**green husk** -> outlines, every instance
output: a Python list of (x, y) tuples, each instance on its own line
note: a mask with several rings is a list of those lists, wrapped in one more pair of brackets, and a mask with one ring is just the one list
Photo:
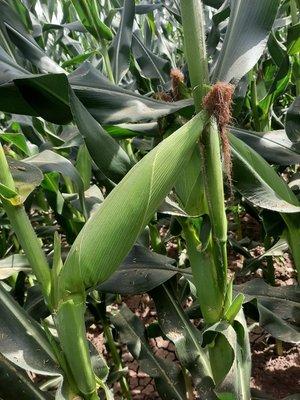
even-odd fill
[(205, 251), (198, 250), (200, 243), (194, 227), (191, 222), (184, 219), (180, 220), (182, 225), (191, 266), (193, 275), (193, 279), (196, 289), (202, 314), (206, 323), (209, 324), (213, 324), (217, 322), (221, 319), (224, 305), (224, 298), (219, 289), (216, 269), (213, 257), (211, 255), (211, 245), (208, 245)]
[(212, 231), (212, 248), (217, 269), (218, 282), (221, 293), (225, 296), (227, 281), (227, 222), (224, 198), (223, 177), (219, 134), (217, 124), (212, 118), (201, 136), (200, 150), (203, 161), (205, 191)]
[(171, 189), (179, 173), (189, 160), (204, 126), (209, 118), (204, 110), (162, 142), (143, 158), (139, 163), (135, 165), (105, 200), (99, 209), (85, 225), (72, 246), (64, 266), (59, 277), (61, 298), (68, 298), (70, 293), (82, 293), (107, 279), (116, 269), (127, 254), (141, 231), (151, 218), (156, 209)]

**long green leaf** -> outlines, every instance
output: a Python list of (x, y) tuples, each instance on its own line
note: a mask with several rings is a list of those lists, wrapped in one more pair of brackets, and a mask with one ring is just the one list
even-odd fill
[(127, 71), (129, 66), (130, 60), (130, 52), (132, 37), (132, 33), (133, 23), (135, 12), (135, 4), (134, 0), (124, 0), (124, 2), (120, 24), (116, 35), (109, 50), (109, 54), (111, 59), (112, 68), (116, 84), (120, 81)]
[(133, 35), (132, 50), (137, 61), (141, 69), (143, 74), (148, 78), (153, 79), (159, 79), (163, 84), (167, 81), (169, 77), (170, 68), (171, 68), (169, 61), (160, 57), (155, 54), (144, 44), (138, 31), (136, 31)]
[(90, 0), (88, 3), (84, 0), (72, 0), (73, 5), (76, 10), (81, 21), (85, 28), (98, 40), (103, 39), (111, 40), (113, 36), (111, 31), (101, 20), (99, 14), (99, 10), (97, 2), (94, 0)]
[(163, 255), (155, 253), (144, 246), (138, 245), (134, 245), (132, 249), (116, 271), (110, 278), (103, 283), (99, 285), (98, 289), (102, 292), (126, 294), (135, 294), (144, 293), (149, 291), (160, 285), (181, 271), (180, 269), (176, 268), (172, 265), (173, 260)]
[(11, 158), (7, 159), (12, 176), (14, 180), (15, 186), (20, 197), (23, 203), (31, 192), (38, 186), (39, 186), (43, 179), (43, 175), (40, 169), (33, 165), (31, 165), (25, 162), (16, 160)]
[(285, 126), (286, 131), (287, 135), (292, 142), (295, 142), (299, 143), (300, 141), (300, 96), (298, 96), (293, 102), (289, 108), (286, 115)]
[[(259, 315), (258, 320), (261, 327), (262, 327), (274, 337), (285, 342), (298, 343), (300, 342), (300, 332), (299, 328), (300, 314), (300, 290), (296, 285), (292, 285), (281, 287), (273, 287), (264, 282), (262, 279), (255, 279), (243, 284), (234, 286), (234, 290), (239, 293), (242, 293), (245, 297), (245, 303), (249, 303), (257, 309)], [(251, 309), (249, 309), (250, 315), (251, 317)]]
[(295, 145), (289, 138), (284, 130), (277, 130), (266, 132), (255, 132), (234, 127), (230, 127), (230, 132), (235, 136), (243, 141), (270, 163), (285, 166), (291, 163), (296, 164), (300, 163), (300, 146)]
[(192, 99), (179, 101), (172, 103), (159, 101), (122, 88), (113, 84), (97, 70), (86, 62), (69, 76), (69, 81), (77, 96), (97, 121), (103, 124), (117, 124), (129, 122), (139, 122), (153, 120), (180, 110), (192, 105)]
[[(209, 346), (210, 359), (214, 376), (216, 383), (216, 392), (218, 399), (225, 400), (250, 400), (251, 355), (248, 337), (248, 328), (242, 311), (241, 309), (232, 326), (224, 321), (219, 322), (214, 325), (207, 328), (203, 334), (203, 342)], [(222, 362), (219, 361), (222, 356)]]
[(230, 140), (233, 158), (233, 184), (245, 197), (256, 205), (263, 208), (286, 213), (294, 213), (300, 211), (300, 204), (297, 198), (286, 183), (264, 159), (248, 146), (230, 133)]
[(214, 385), (211, 369), (208, 356), (208, 351), (202, 347), (202, 338), (201, 334), (189, 320), (181, 306), (175, 298), (171, 288), (168, 284), (165, 284), (151, 292), (151, 296), (153, 297), (158, 315), (159, 324), (164, 333), (175, 345), (177, 355), (183, 366), (188, 369), (192, 376), (196, 387), (201, 396), (205, 396)]
[(26, 374), (11, 363), (0, 354), (0, 372), (1, 376), (0, 395), (1, 399), (19, 400), (21, 395), (23, 400), (49, 400), (52, 398), (49, 393), (41, 392), (33, 383), (30, 379)]
[(21, 271), (30, 272), (31, 270), (30, 266), (27, 259), (25, 255), (18, 254), (14, 254), (12, 255), (0, 260), (0, 278), (1, 280), (5, 279), (10, 276)]
[[(97, 70), (88, 63), (84, 63), (73, 73), (68, 76), (68, 80), (78, 98), (97, 121), (103, 124), (119, 124), (125, 122), (134, 122), (154, 120), (163, 116), (191, 107), (192, 103), (191, 99), (171, 103), (156, 100), (122, 88), (111, 83)], [(19, 70), (5, 52), (2, 53), (0, 47), (0, 82), (4, 83), (0, 87), (0, 110), (11, 113), (35, 116), (40, 116), (49, 121), (58, 124), (68, 124), (72, 119), (69, 103), (68, 83), (65, 74), (51, 74), (39, 76), (28, 74), (23, 69)]]
[(0, 286), (0, 309), (1, 313), (0, 328), (1, 337), (0, 346), (0, 351), (6, 358), (19, 367), (25, 370), (34, 372), (43, 375), (56, 376), (60, 376), (61, 372), (56, 364), (55, 359), (44, 332), (40, 326), (26, 314), (26, 313), (14, 300), (1, 283)]
[(77, 170), (71, 162), (71, 161), (64, 157), (50, 150), (44, 150), (38, 154), (33, 156), (26, 159), (26, 163), (37, 167), (45, 173), (52, 172), (58, 172), (64, 177), (68, 177), (73, 183), (77, 191), (81, 197), (83, 197), (84, 187), (82, 179)]
[(262, 54), (266, 45), (268, 36), (271, 30), (280, 2), (279, 0), (233, 0), (231, 3), (231, 12), (224, 42), (215, 67), (213, 73), (213, 81), (223, 81), (230, 82), (232, 79), (236, 81), (243, 77), (255, 65)]
[(123, 149), (99, 124), (90, 114), (81, 103), (73, 92), (71, 92), (70, 97), (71, 109), (76, 123), (81, 134), (84, 138), (87, 147), (92, 158), (98, 167), (106, 176), (114, 181), (120, 181), (129, 170), (131, 166), (130, 160), (127, 154)]
[(46, 54), (38, 45), (27, 31), (19, 17), (19, 15), (3, 0), (0, 1), (0, 26), (3, 33), (17, 46), (24, 56), (27, 59), (38, 67), (43, 72), (62, 73), (65, 71), (46, 55)]
[(144, 371), (154, 378), (159, 392), (163, 400), (171, 399), (178, 400), (183, 400), (186, 398), (183, 377), (180, 372), (180, 368), (175, 363), (156, 357), (149, 346), (144, 336), (144, 327), (139, 319), (131, 312), (127, 306), (123, 305), (120, 311), (111, 318), (112, 322), (118, 329), (120, 333), (122, 342), (127, 344), (129, 350), (132, 354), (139, 362), (142, 370)]
[(0, 102), (0, 109), (7, 112), (36, 116), (40, 116), (49, 121), (59, 124), (64, 124), (69, 123), (72, 119), (72, 115), (69, 108), (68, 89), (68, 82), (65, 74), (59, 74), (53, 75), (50, 74), (37, 76), (33, 75), (28, 77), (16, 79), (10, 84), (1, 86), (0, 91), (5, 98), (1, 97)]

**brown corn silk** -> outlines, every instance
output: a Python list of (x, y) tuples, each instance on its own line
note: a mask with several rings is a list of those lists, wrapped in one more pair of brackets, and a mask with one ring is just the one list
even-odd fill
[(172, 84), (172, 93), (174, 100), (180, 100), (179, 85), (184, 82), (184, 75), (180, 69), (176, 68), (172, 68), (170, 72), (170, 76)]
[(167, 102), (172, 102), (173, 100), (172, 96), (168, 93), (164, 92), (160, 91), (162, 92), (157, 92), (153, 95), (154, 99)]
[(234, 86), (230, 84), (223, 82), (217, 82), (203, 99), (203, 106), (205, 110), (206, 110), (215, 117), (217, 122), (220, 134), (222, 146), (223, 155), (224, 159), (224, 165), (226, 174), (230, 188), (232, 188), (232, 166), (231, 153), (230, 146), (227, 133), (227, 126), (231, 121), (232, 117), (231, 110), (232, 98), (234, 90)]

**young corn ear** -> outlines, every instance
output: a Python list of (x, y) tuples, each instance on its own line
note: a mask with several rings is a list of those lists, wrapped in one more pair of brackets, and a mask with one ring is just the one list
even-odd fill
[(218, 284), (221, 292), (225, 297), (227, 282), (226, 273), (227, 275), (227, 223), (224, 199), (223, 177), (220, 146), (220, 138), (216, 121), (212, 118), (203, 132), (200, 144), (200, 151), (203, 162), (203, 170), (206, 199), (212, 228), (212, 246), (217, 272)]
[(109, 195), (99, 209), (85, 225), (72, 246), (64, 266), (59, 277), (61, 298), (68, 298), (69, 293), (82, 293), (87, 289), (94, 287), (107, 279), (117, 268), (129, 251), (141, 231), (148, 222), (157, 208), (171, 189), (179, 173), (188, 161), (208, 119), (206, 112), (201, 112), (156, 147), (137, 164), (133, 167), (125, 177)]
[(200, 242), (197, 233), (191, 222), (182, 218), (181, 222), (186, 242), (188, 253), (193, 275), (193, 279), (196, 289), (202, 314), (207, 325), (208, 324), (213, 324), (219, 321), (222, 316), (224, 301), (224, 297), (218, 286), (218, 282), (217, 271), (213, 257), (211, 255), (211, 244), (209, 243), (208, 247), (203, 251), (199, 250)]
[(162, 142), (129, 171), (125, 177), (108, 196), (98, 210), (87, 222), (72, 246), (65, 263), (59, 275), (59, 299), (56, 320), (56, 324), (62, 348), (78, 387), (86, 400), (96, 398), (96, 383), (89, 356), (88, 346), (85, 336), (84, 316), (85, 302), (85, 291), (105, 281), (116, 269), (130, 250), (141, 231), (151, 218), (157, 208), (171, 189), (179, 173), (190, 158), (205, 125), (209, 117), (206, 112), (201, 112), (186, 124)]

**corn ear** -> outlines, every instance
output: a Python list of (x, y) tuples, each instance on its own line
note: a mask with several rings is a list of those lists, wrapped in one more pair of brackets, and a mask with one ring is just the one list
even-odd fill
[(106, 280), (117, 268), (129, 251), (141, 231), (151, 218), (156, 209), (171, 189), (179, 173), (189, 160), (197, 142), (208, 119), (207, 113), (203, 111), (197, 115), (173, 134), (164, 140), (131, 169), (125, 177), (107, 197), (99, 209), (85, 225), (72, 246), (64, 266), (59, 277), (60, 283), (60, 294), (62, 298), (67, 299), (70, 293), (82, 293), (86, 290)]
[(193, 275), (193, 279), (196, 289), (202, 314), (207, 325), (208, 324), (213, 324), (219, 321), (222, 316), (224, 304), (224, 298), (222, 293), (219, 289), (216, 269), (214, 259), (211, 255), (211, 247), (210, 243), (205, 251), (198, 250), (200, 243), (195, 230), (191, 222), (181, 218), (181, 223), (183, 230)]
[(184, 169), (180, 173), (175, 184), (175, 191), (180, 201), (182, 208), (191, 216), (195, 216), (202, 215), (207, 212), (206, 209), (206, 203), (204, 189), (203, 177), (202, 164), (203, 160), (200, 158), (199, 149), (195, 146), (192, 156)]
[(203, 132), (201, 139), (200, 150), (203, 161), (205, 191), (210, 220), (211, 220), (212, 232), (212, 245), (215, 261), (217, 268), (219, 288), (224, 295), (225, 296), (227, 282), (226, 273), (227, 275), (227, 251), (226, 247), (227, 243), (227, 222), (224, 198), (223, 177), (221, 157), (219, 133), (217, 123), (212, 117), (209, 123)]

